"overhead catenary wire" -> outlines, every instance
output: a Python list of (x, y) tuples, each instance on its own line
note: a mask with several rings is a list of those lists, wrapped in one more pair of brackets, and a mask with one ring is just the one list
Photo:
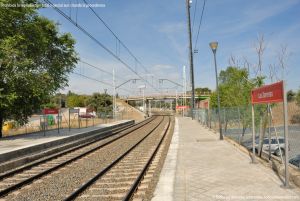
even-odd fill
[(47, 3), (53, 8), (66, 19), (75, 26), (92, 40), (96, 43), (112, 56), (121, 63), (132, 72), (138, 76), (142, 80), (147, 83), (156, 91), (160, 93), (160, 91), (140, 75), (128, 64), (119, 57), (108, 48), (104, 45), (81, 26), (77, 23), (70, 17), (60, 9), (53, 4), (50, 0), (43, 0)]
[(80, 76), (88, 79), (91, 80), (104, 84), (108, 86), (114, 87), (113, 86), (113, 85), (109, 83), (103, 81), (93, 78), (90, 77), (82, 74), (81, 73), (73, 72), (72, 73)]
[[(108, 74), (112, 76), (113, 76), (113, 73), (105, 70), (99, 67), (89, 63), (87, 61), (80, 59), (79, 62), (80, 62), (87, 65), (88, 66), (98, 70), (101, 72)], [(114, 76), (117, 77), (119, 79), (124, 80), (124, 79), (118, 76)]]
[[(87, 76), (80, 73), (75, 72), (71, 72), (74, 74), (85, 78), (96, 82), (101, 83), (108, 86), (113, 87), (114, 87), (113, 84), (112, 84), (99, 80), (98, 79)], [(120, 89), (125, 91), (128, 92), (132, 93), (133, 92), (127, 89), (121, 88)]]
[(131, 51), (120, 39), (112, 30), (108, 25), (96, 12), (90, 5), (86, 0), (83, 0), (83, 1), (94, 14), (103, 24), (113, 35), (117, 40), (128, 52), (134, 59), (135, 60), (142, 66), (147, 73), (149, 73), (149, 71), (147, 69), (137, 58)]
[(198, 0), (195, 1), (195, 6), (194, 11), (193, 18), (192, 22), (193, 20), (192, 27), (192, 34), (193, 32), (194, 25), (195, 19), (195, 18), (197, 11), (197, 2)]
[(202, 23), (204, 11), (205, 10), (206, 0), (204, 0), (203, 4), (202, 9), (200, 20), (198, 27), (198, 29), (195, 44), (194, 42), (195, 46), (194, 44), (194, 49), (198, 49), (197, 48), (198, 39)]
[(95, 66), (81, 59), (81, 60), (78, 61), (80, 62), (87, 65), (100, 71), (108, 74), (112, 76), (114, 75), (112, 73), (102, 69), (102, 68)]
[[(145, 66), (132, 52), (125, 44), (117, 35), (109, 26), (103, 19), (103, 18), (99, 16), (95, 10), (90, 6), (86, 0), (83, 0), (83, 1), (92, 12), (103, 24), (111, 33), (116, 39), (116, 55), (119, 56), (120, 56), (120, 45), (122, 45), (133, 58), (135, 62), (135, 71), (137, 71), (137, 64), (138, 64), (144, 69), (147, 74), (151, 74)], [(148, 82), (147, 83), (153, 88), (155, 87)]]

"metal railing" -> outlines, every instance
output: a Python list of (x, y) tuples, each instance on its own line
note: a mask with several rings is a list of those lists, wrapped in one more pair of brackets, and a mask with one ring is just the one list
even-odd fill
[(29, 118), (29, 122), (25, 125), (21, 125), (14, 121), (7, 121), (4, 126), (2, 130), (4, 136), (13, 136), (17, 135), (34, 133), (38, 132), (59, 129), (75, 129), (84, 128), (96, 126), (100, 124), (113, 123), (111, 122), (127, 119), (132, 119), (131, 110), (127, 110), (116, 112), (115, 119), (112, 112), (102, 113), (98, 113), (94, 116), (86, 117), (79, 117), (78, 114), (69, 114), (68, 108), (63, 108), (65, 109), (61, 109), (59, 116), (59, 122), (58, 119), (58, 115), (48, 115), (44, 116), (43, 114), (37, 114)]
[[(267, 115), (267, 106), (257, 105), (255, 107), (256, 112), (255, 121), (255, 125), (256, 129), (255, 134), (258, 155), (260, 155), (260, 150), (268, 154), (269, 152), (269, 137), (271, 143), (270, 150), (271, 154), (277, 156), (282, 159), (284, 156), (284, 143), (283, 138), (284, 134), (283, 119), (283, 108), (282, 104), (274, 104), (270, 107), (272, 108), (271, 125), (269, 121), (270, 116)], [(249, 149), (252, 149), (252, 125), (251, 106), (240, 106), (242, 107), (220, 108), (222, 130), (223, 136), (227, 137), (244, 146)], [(289, 156), (290, 162), (298, 156), (300, 155), (300, 107), (294, 102), (289, 102), (288, 105), (289, 117), (288, 121), (289, 135)], [(195, 119), (200, 123), (205, 126), (212, 129), (217, 132), (219, 131), (219, 122), (217, 109), (198, 109), (193, 111)], [(300, 167), (300, 161), (299, 163), (298, 168)], [(280, 154), (281, 150), (283, 154)]]

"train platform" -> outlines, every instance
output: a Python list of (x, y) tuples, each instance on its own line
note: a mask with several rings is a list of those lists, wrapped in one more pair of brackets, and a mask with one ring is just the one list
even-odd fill
[(50, 130), (49, 130), (44, 133), (43, 131), (32, 133), (20, 135), (5, 137), (1, 139), (0, 140), (0, 156), (7, 153), (39, 145), (59, 140), (66, 138), (70, 138), (70, 137), (84, 134), (90, 132), (97, 131), (101, 131), (103, 128), (112, 127), (112, 126), (128, 122), (130, 120), (123, 120), (121, 121), (114, 122), (112, 123), (95, 125), (94, 127), (80, 128), (64, 129), (60, 129), (58, 134), (58, 129)]
[(225, 140), (221, 141), (218, 139), (218, 135), (202, 126), (196, 121), (189, 118), (177, 117), (175, 123), (174, 134), (170, 146), (152, 201), (184, 201), (194, 201), (229, 200), (249, 200), (253, 201), (262, 200), (300, 200), (300, 191), (298, 187), (294, 187), (287, 189), (282, 187), (282, 182), (278, 176), (268, 167), (260, 163), (256, 164), (251, 164), (251, 159), (248, 154), (242, 151)]

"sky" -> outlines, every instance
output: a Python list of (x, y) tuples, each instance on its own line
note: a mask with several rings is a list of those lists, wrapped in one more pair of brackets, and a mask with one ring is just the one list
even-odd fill
[[(52, 8), (42, 8), (39, 13), (59, 24), (59, 28), (62, 33), (70, 32), (76, 41), (76, 51), (81, 60), (107, 71), (102, 72), (81, 62), (77, 64), (73, 74), (69, 76), (69, 85), (62, 92), (71, 91), (82, 94), (90, 94), (94, 92), (103, 92), (107, 89), (108, 93), (113, 93), (113, 68), (115, 72), (115, 86), (119, 86), (128, 80), (137, 78), (147, 80), (145, 93), (173, 93), (182, 91), (183, 75), (183, 66), (187, 67), (186, 71), (188, 79), (190, 70), (189, 65), (188, 46), (187, 17), (185, 0), (128, 0), (124, 1), (118, 0), (86, 0), (92, 4), (101, 4), (105, 6), (93, 9), (137, 59), (141, 64), (137, 62), (94, 14), (89, 8), (60, 8), (65, 14), (91, 34), (94, 38), (112, 52), (111, 55), (102, 47), (86, 35)], [(197, 45), (195, 41), (203, 8), (204, 0), (193, 0), (191, 4), (191, 18), (193, 45), (198, 51), (194, 56), (195, 87), (208, 87), (215, 90), (215, 75), (212, 51), (209, 46), (209, 42), (218, 41), (217, 58), (218, 71), (226, 69), (229, 65), (229, 60), (232, 55), (242, 67), (245, 59), (250, 63), (250, 78), (254, 78), (258, 60), (255, 49), (258, 37), (263, 35), (265, 40), (265, 49), (262, 59), (262, 73), (269, 78), (269, 65), (275, 66), (278, 80), (283, 78), (282, 70), (279, 66), (278, 56), (282, 47), (286, 47), (285, 65), (286, 69), (284, 74), (287, 81), (287, 88), (295, 90), (300, 89), (300, 50), (299, 46), (300, 42), (300, 0), (255, 0), (251, 1), (231, 0), (206, 0)], [(145, 81), (137, 80), (135, 83), (131, 81), (117, 89), (117, 93), (124, 96), (140, 95)], [(54, 4), (63, 3), (84, 4), (83, 0), (50, 0)], [(159, 79), (168, 79), (178, 84), (173, 84), (167, 80), (159, 83)], [(127, 66), (121, 63), (118, 58), (125, 62)], [(265, 83), (271, 83), (271, 79), (267, 79)], [(85, 78), (88, 77), (99, 81)]]

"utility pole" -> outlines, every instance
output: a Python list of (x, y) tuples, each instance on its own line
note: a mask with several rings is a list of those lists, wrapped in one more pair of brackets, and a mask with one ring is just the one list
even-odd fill
[(190, 0), (186, 0), (187, 17), (188, 25), (189, 44), (189, 50), (190, 68), (190, 72), (191, 88), (192, 88), (191, 95), (191, 115), (193, 120), (194, 116), (193, 118), (193, 112), (195, 104), (194, 102), (195, 98), (194, 87), (194, 77), (193, 60), (193, 55), (192, 48), (193, 50), (192, 43), (192, 36), (191, 29), (190, 12)]
[(149, 100), (148, 103), (149, 104), (148, 107), (148, 116), (151, 116), (151, 100)]
[(107, 93), (107, 89), (104, 89), (105, 98), (104, 107), (105, 115), (104, 120), (105, 118), (105, 124), (106, 122), (107, 113), (107, 109), (106, 106), (107, 108), (106, 101), (107, 96), (106, 98)]
[[(186, 102), (186, 93), (187, 89), (186, 82), (186, 66), (183, 66), (183, 105), (186, 106), (187, 105)], [(185, 110), (184, 108), (183, 111), (183, 115), (184, 117)]]
[(145, 99), (145, 90), (143, 87), (142, 91), (143, 89), (142, 94), (143, 92), (143, 111), (146, 115)]
[(178, 100), (177, 101), (178, 98), (178, 93), (176, 88), (175, 104), (175, 114), (177, 110)]
[(113, 91), (114, 89), (113, 94), (113, 119), (116, 120), (116, 90), (115, 75), (115, 70), (113, 67)]

